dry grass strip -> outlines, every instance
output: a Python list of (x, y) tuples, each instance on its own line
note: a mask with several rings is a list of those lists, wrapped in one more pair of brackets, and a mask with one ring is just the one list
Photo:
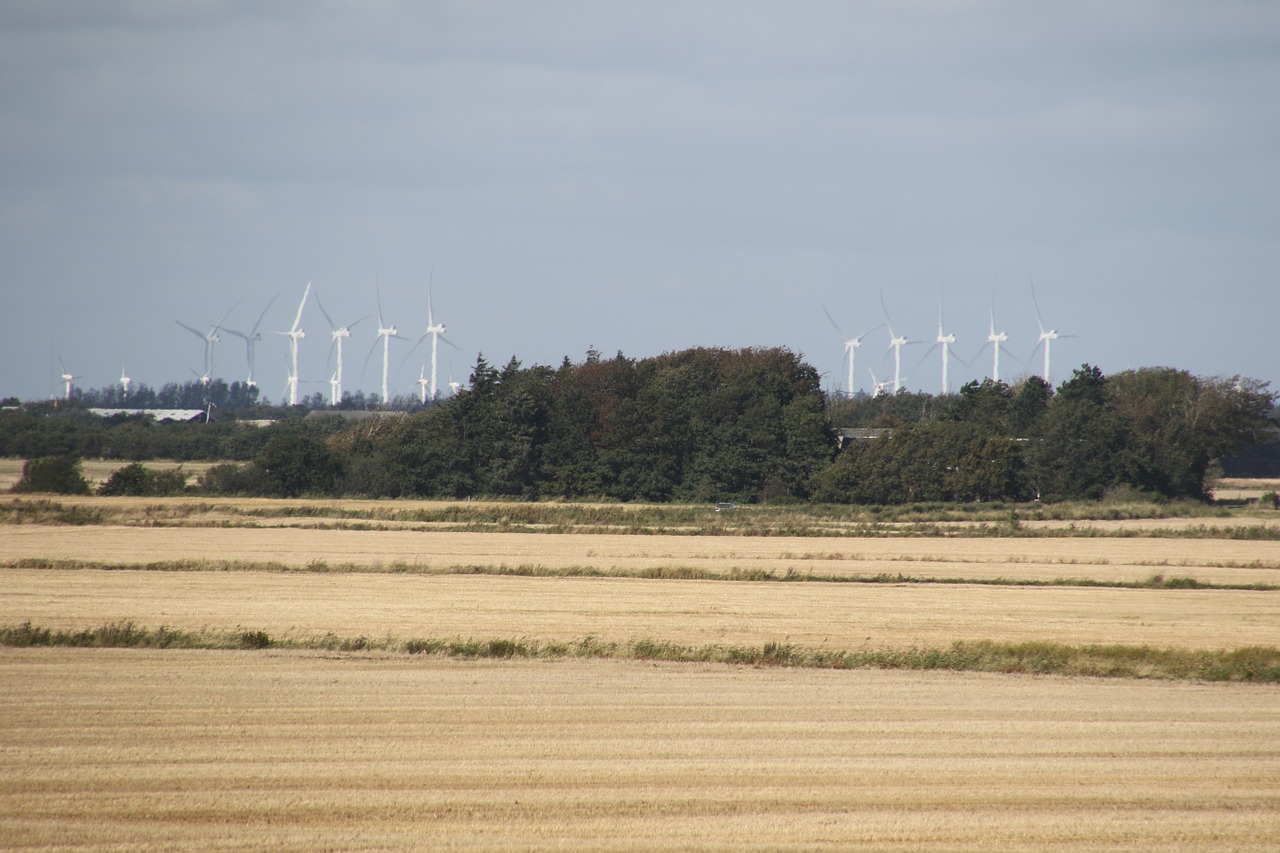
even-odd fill
[(1046, 642), (1071, 645), (1116, 644), (1217, 650), (1251, 646), (1280, 646), (1280, 594), (1225, 590), (1165, 590), (1045, 587), (808, 584), (595, 578), (538, 578), (464, 575), (330, 574), (0, 569), (0, 624), (32, 623), (47, 628), (77, 629), (128, 619), (145, 626), (200, 630), (265, 630), (275, 637), (333, 634), (352, 637), (502, 637), (569, 642), (589, 635), (616, 642), (651, 639), (690, 645), (762, 645), (769, 642), (838, 649), (950, 646), (953, 641)]
[(0, 834), (7, 847), (155, 850), (656, 849), (883, 850), (1272, 850), (1280, 845), (1280, 708), (1274, 688), (930, 673), (812, 671), (590, 661), (469, 662), (305, 653), (46, 649), (0, 649)]
[(177, 560), (273, 563), (301, 567), (317, 562), (385, 568), (398, 566), (446, 569), (460, 566), (573, 568), (580, 567), (637, 572), (659, 568), (688, 567), (707, 572), (751, 571), (836, 576), (902, 574), (911, 576), (1048, 581), (1066, 577), (1112, 582), (1137, 582), (1159, 573), (1219, 584), (1280, 584), (1280, 542), (1194, 539), (1038, 539), (958, 538), (864, 539), (804, 537), (656, 536), (439, 532), (230, 528), (55, 527), (43, 525), (0, 526), (0, 565), (31, 559), (98, 561), (113, 566)]

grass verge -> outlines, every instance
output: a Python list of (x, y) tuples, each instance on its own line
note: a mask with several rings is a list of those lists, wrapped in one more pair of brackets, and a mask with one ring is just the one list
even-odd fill
[[(352, 563), (332, 563), (314, 560), (304, 565), (292, 565), (276, 561), (208, 560), (177, 560), (140, 563), (118, 563), (40, 558), (21, 558), (4, 561), (3, 568), (50, 570), (156, 571), (161, 572), (243, 572), (349, 574), (477, 575), (556, 578), (584, 577), (743, 582), (973, 585), (980, 586), (1069, 587), (1131, 589), (1280, 591), (1280, 585), (1264, 583), (1232, 584), (1206, 582), (1189, 577), (1158, 573), (1139, 580), (1103, 580), (1067, 577), (1044, 579), (938, 577), (891, 573), (840, 575), (750, 568), (716, 571), (690, 566), (664, 566), (636, 569), (604, 569), (588, 566), (549, 567), (535, 564), (507, 565), (461, 565), (434, 567), (398, 562), (376, 565)], [(1270, 566), (1251, 565), (1245, 568), (1274, 568)]]
[(322, 636), (277, 638), (258, 630), (189, 632), (164, 627), (150, 629), (125, 621), (82, 630), (53, 630), (28, 623), (0, 627), (0, 645), (15, 647), (76, 647), (174, 649), (278, 649), (347, 652), (377, 651), (408, 655), (429, 655), (461, 659), (554, 659), (579, 658), (709, 663), (744, 666), (846, 669), (942, 670), (997, 673), (1280, 684), (1280, 648), (1259, 646), (1213, 651), (1121, 645), (1071, 645), (1043, 642), (1003, 643), (990, 641), (956, 642), (947, 647), (835, 650), (772, 642), (760, 646), (688, 645), (649, 639), (618, 642), (589, 637), (567, 642), (548, 642), (522, 638), (385, 638)]

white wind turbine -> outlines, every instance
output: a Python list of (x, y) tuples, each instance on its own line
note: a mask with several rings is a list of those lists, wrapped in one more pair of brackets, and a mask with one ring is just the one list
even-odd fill
[(222, 340), (217, 332), (223, 330), (222, 324), (236, 306), (233, 305), (217, 322), (211, 326), (208, 332), (203, 333), (192, 327), (175, 319), (176, 323), (204, 341), (204, 373), (200, 376), (203, 383), (208, 385), (214, 366), (214, 346)]
[(380, 300), (380, 289), (377, 290), (378, 322), (377, 337), (365, 361), (365, 368), (367, 368), (368, 361), (377, 345), (377, 340), (381, 338), (383, 345), (383, 358), (381, 390), (382, 394), (382, 403), (385, 408), (388, 402), (388, 385), (389, 345), (390, 339), (395, 338), (402, 340), (408, 340), (399, 334), (396, 326), (387, 326), (384, 320)]
[(894, 357), (894, 373), (893, 388), (895, 395), (901, 388), (900, 359), (901, 347), (919, 342), (910, 340), (904, 336), (899, 336), (895, 334), (890, 321), (882, 292), (881, 293), (882, 308), (884, 312), (890, 337), (889, 349), (893, 349)]
[(956, 342), (955, 334), (949, 334), (944, 331), (943, 308), (940, 301), (938, 328), (938, 334), (934, 343), (921, 359), (921, 365), (935, 349), (941, 348), (941, 395), (950, 394), (949, 377), (949, 362), (951, 345)]
[(444, 336), (446, 329), (445, 325), (434, 321), (432, 302), (433, 278), (429, 279), (428, 300), (428, 324), (423, 334), (414, 344), (405, 358), (406, 361), (415, 349), (429, 336), (431, 337), (431, 361), (430, 398), (434, 401), (437, 397), (437, 383), (438, 343), (442, 340), (456, 349), (460, 349)]
[(871, 378), (873, 387), (873, 397), (877, 397), (885, 393), (887, 388), (888, 382), (882, 382), (878, 381), (873, 371), (868, 367), (868, 372)]
[(352, 322), (340, 327), (336, 326), (331, 318), (324, 309), (317, 292), (316, 297), (317, 304), (330, 327), (332, 339), (331, 346), (331, 353), (336, 347), (336, 369), (329, 381), (331, 392), (331, 405), (336, 406), (341, 402), (343, 391), (342, 387), (343, 365), (343, 340), (351, 337), (351, 328), (373, 315), (366, 315)]
[(420, 402), (425, 405), (427, 398), (427, 391), (430, 381), (425, 376), (425, 361), (421, 366), (419, 378), (415, 382), (420, 388)]
[(127, 400), (128, 395), (131, 382), (132, 382), (131, 378), (127, 375), (123, 366), (122, 367), (122, 372), (119, 380), (123, 390), (123, 398)]
[(246, 385), (251, 388), (256, 387), (257, 383), (254, 378), (255, 360), (255, 344), (263, 338), (259, 329), (265, 315), (280, 294), (275, 294), (261, 313), (251, 330), (247, 333), (226, 328), (225, 331), (244, 340), (246, 344), (246, 350), (248, 370)]
[(299, 380), (298, 361), (298, 342), (305, 336), (305, 332), (301, 329), (300, 324), (304, 308), (311, 289), (311, 283), (308, 282), (296, 314), (295, 319), (289, 331), (275, 332), (279, 334), (289, 337), (290, 363), (288, 382), (290, 405), (296, 405)]
[(844, 347), (844, 354), (847, 365), (847, 377), (846, 396), (850, 398), (854, 395), (855, 359), (856, 351), (862, 344), (863, 339), (872, 332), (876, 331), (884, 325), (884, 323), (854, 338), (848, 338), (827, 309), (822, 305), (824, 313), (843, 341)]
[(77, 377), (68, 371), (60, 354), (58, 356), (59, 363), (62, 369), (61, 379), (64, 384), (64, 393), (65, 399), (70, 400), (71, 396), (73, 382)]
[(1032, 356), (1043, 343), (1044, 351), (1043, 379), (1047, 385), (1050, 381), (1050, 351), (1052, 341), (1065, 337), (1076, 337), (1072, 335), (1064, 335), (1053, 329), (1046, 330), (1043, 324), (1036, 296), (1033, 281), (1031, 287), (1033, 303), (1036, 313), (1037, 323), (1039, 331), (1039, 338), (1036, 347), (1032, 352)]
[(1008, 354), (1012, 355), (1003, 345), (1008, 339), (1008, 335), (1003, 332), (997, 332), (994, 319), (994, 300), (993, 298), (990, 314), (990, 323), (987, 341), (978, 352), (978, 356), (989, 345), (993, 347), (993, 367), (992, 380), (998, 383), (1000, 380), (999, 365), (1000, 353), (1002, 349)]

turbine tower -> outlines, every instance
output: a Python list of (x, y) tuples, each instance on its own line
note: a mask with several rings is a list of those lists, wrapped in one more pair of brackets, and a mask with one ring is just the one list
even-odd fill
[(130, 385), (132, 380), (126, 373), (123, 365), (120, 380), (119, 380), (123, 390), (123, 398), (127, 400)]
[(343, 349), (343, 340), (351, 337), (351, 328), (373, 315), (366, 315), (339, 328), (324, 309), (317, 292), (316, 297), (317, 304), (330, 327), (332, 339), (330, 350), (331, 355), (336, 347), (336, 369), (329, 381), (331, 389), (331, 406), (338, 406), (342, 399)]
[(851, 398), (854, 394), (855, 359), (856, 351), (862, 344), (864, 337), (884, 326), (884, 323), (854, 338), (848, 338), (827, 309), (822, 306), (827, 318), (842, 340), (844, 345), (844, 355), (847, 365), (847, 376), (846, 397)]
[(432, 302), (433, 274), (429, 280), (428, 299), (428, 324), (423, 334), (415, 343), (405, 358), (406, 361), (419, 344), (429, 336), (431, 337), (431, 362), (430, 397), (433, 401), (437, 399), (438, 353), (438, 343), (442, 340), (456, 349), (460, 349), (444, 336), (446, 329), (445, 325), (434, 321)]
[[(1053, 329), (1046, 330), (1043, 324), (1034, 287), (1034, 282), (1031, 282), (1031, 289), (1039, 333), (1039, 337), (1036, 350), (1043, 344), (1044, 350), (1043, 379), (1046, 384), (1050, 383), (1050, 353), (1052, 341), (1065, 337), (1076, 337), (1072, 335), (1064, 335)], [(1035, 348), (1031, 353), (1034, 357)]]
[(244, 340), (246, 344), (246, 348), (248, 371), (248, 377), (245, 384), (251, 388), (256, 387), (257, 383), (254, 378), (255, 360), (255, 345), (263, 338), (259, 329), (265, 315), (280, 294), (275, 294), (261, 313), (251, 330), (247, 333), (226, 328), (225, 331)]
[(308, 282), (294, 320), (290, 330), (276, 333), (289, 337), (290, 363), (288, 382), (290, 405), (297, 405), (297, 393), (299, 381), (298, 360), (298, 341), (305, 336), (305, 332), (300, 327), (302, 314), (311, 289), (311, 283)]

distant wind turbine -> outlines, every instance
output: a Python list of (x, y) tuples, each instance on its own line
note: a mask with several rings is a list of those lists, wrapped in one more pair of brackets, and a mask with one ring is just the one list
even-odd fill
[(445, 324), (435, 322), (432, 304), (433, 272), (429, 281), (428, 296), (428, 323), (423, 335), (414, 343), (404, 360), (429, 336), (431, 337), (431, 361), (430, 398), (434, 401), (437, 397), (437, 375), (438, 342), (443, 341), (456, 349), (461, 349), (443, 336), (446, 330)]
[(1033, 358), (1036, 350), (1043, 344), (1044, 350), (1043, 379), (1046, 384), (1050, 383), (1050, 353), (1052, 341), (1065, 337), (1076, 337), (1072, 335), (1064, 335), (1053, 329), (1046, 330), (1043, 324), (1033, 282), (1031, 288), (1034, 309), (1035, 307), (1039, 336), (1038, 342), (1032, 353)]
[(877, 397), (885, 393), (887, 388), (888, 382), (882, 382), (878, 381), (873, 371), (869, 368), (867, 369), (872, 381), (873, 391), (873, 397)]
[(889, 349), (893, 350), (894, 358), (894, 374), (893, 387), (895, 395), (901, 388), (901, 375), (900, 371), (901, 363), (901, 347), (919, 342), (910, 340), (904, 336), (899, 336), (894, 333), (888, 313), (882, 290), (880, 297), (890, 337)]
[(127, 401), (130, 385), (132, 380), (126, 373), (123, 365), (120, 380), (119, 380), (123, 390), (123, 398)]
[(383, 359), (381, 388), (382, 394), (382, 405), (386, 406), (389, 398), (388, 393), (389, 343), (392, 338), (403, 340), (408, 340), (399, 334), (396, 326), (386, 326), (380, 302), (380, 288), (376, 290), (378, 313), (378, 324), (377, 337), (365, 361), (365, 368), (367, 368), (368, 361), (377, 345), (378, 338), (382, 340), (383, 346)]
[(427, 391), (430, 381), (425, 376), (425, 361), (420, 368), (420, 376), (415, 382), (420, 388), (420, 402), (425, 405), (427, 398)]
[(60, 354), (57, 357), (62, 370), (61, 379), (65, 386), (64, 393), (65, 399), (70, 400), (71, 396), (73, 382), (77, 377), (68, 371)]
[(325, 310), (317, 292), (316, 297), (317, 304), (330, 327), (332, 339), (330, 350), (331, 354), (336, 348), (336, 369), (329, 381), (331, 392), (331, 405), (336, 406), (341, 403), (343, 391), (342, 385), (343, 369), (343, 340), (351, 337), (351, 328), (374, 315), (366, 315), (341, 327), (337, 326)]
[(935, 349), (941, 348), (941, 394), (946, 395), (950, 393), (949, 378), (949, 358), (952, 354), (950, 346), (956, 342), (955, 334), (946, 334), (944, 328), (942, 303), (940, 302), (938, 328), (938, 333), (934, 343), (921, 359), (920, 364), (924, 362)]
[(233, 305), (218, 321), (210, 327), (209, 331), (203, 333), (192, 327), (175, 319), (176, 323), (204, 341), (204, 366), (203, 381), (207, 384), (214, 368), (214, 346), (221, 341), (218, 332), (224, 329), (222, 324), (236, 306)]
[(247, 333), (227, 328), (225, 331), (244, 340), (246, 344), (246, 350), (248, 370), (246, 385), (251, 388), (257, 385), (254, 378), (255, 362), (255, 346), (263, 337), (259, 330), (265, 315), (280, 294), (275, 294), (261, 313), (251, 330)]
[(295, 319), (289, 331), (275, 332), (289, 338), (290, 364), (288, 382), (290, 405), (297, 405), (297, 393), (299, 381), (298, 360), (298, 341), (305, 337), (305, 332), (300, 326), (303, 311), (311, 290), (311, 283), (308, 282), (296, 314)]
[(854, 394), (855, 360), (856, 351), (862, 344), (863, 339), (873, 332), (881, 328), (884, 324), (875, 327), (862, 334), (852, 338), (847, 337), (825, 306), (822, 306), (825, 315), (844, 343), (844, 356), (847, 367), (847, 377), (846, 396), (851, 398)]
[(979, 349), (978, 356), (989, 344), (993, 349), (993, 367), (992, 380), (997, 383), (1000, 381), (999, 365), (1000, 353), (1003, 349), (1006, 354), (1012, 355), (1003, 345), (1008, 339), (1008, 335), (1003, 332), (997, 332), (994, 317), (994, 297), (991, 304), (989, 332), (986, 343)]

